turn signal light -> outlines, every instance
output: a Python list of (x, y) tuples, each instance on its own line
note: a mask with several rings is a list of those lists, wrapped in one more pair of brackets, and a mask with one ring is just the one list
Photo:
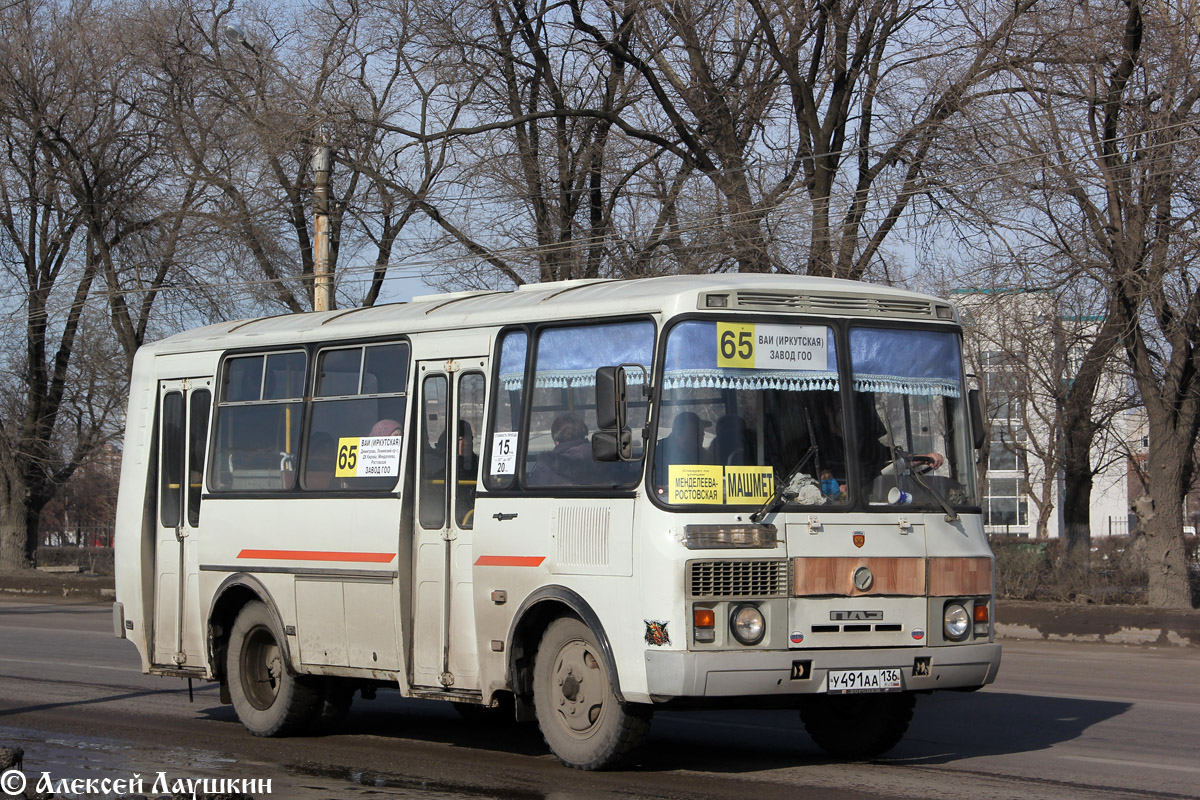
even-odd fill
[(715, 610), (711, 608), (705, 608), (695, 607), (693, 611), (694, 633), (693, 631), (694, 638), (697, 643), (711, 643), (715, 641)]
[(989, 623), (989, 608), (986, 601), (976, 601), (973, 611), (973, 619), (975, 623)]

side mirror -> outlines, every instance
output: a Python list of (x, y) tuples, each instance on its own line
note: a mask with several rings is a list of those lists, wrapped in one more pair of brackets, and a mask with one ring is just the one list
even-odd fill
[(591, 439), (593, 458), (596, 462), (606, 462), (629, 461), (633, 460), (632, 434), (629, 430), (613, 431), (602, 431), (595, 432)]
[(974, 447), (978, 450), (985, 445), (985, 432), (980, 393), (980, 389), (969, 389), (968, 398), (968, 408), (973, 436)]
[(624, 366), (607, 366), (598, 368), (596, 372), (596, 387), (595, 391), (596, 403), (597, 425), (603, 431), (609, 432), (622, 431), (627, 427), (628, 406), (627, 397), (627, 381)]

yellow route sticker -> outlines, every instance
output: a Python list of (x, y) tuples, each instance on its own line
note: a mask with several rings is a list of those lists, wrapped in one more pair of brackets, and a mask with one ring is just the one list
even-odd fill
[(402, 436), (383, 436), (381, 437), (347, 437), (339, 438), (335, 473), (335, 477), (398, 477), (402, 440)]
[(735, 323), (717, 322), (717, 367), (746, 368), (751, 369), (755, 367), (755, 325), (751, 323)]
[(774, 491), (774, 474), (771, 466), (726, 466), (724, 470), (723, 483), (725, 504), (764, 504)]
[(723, 503), (722, 487), (723, 467), (716, 465), (680, 465), (672, 464), (668, 466), (669, 502), (683, 504), (719, 504)]
[(764, 503), (774, 490), (774, 473), (770, 466), (677, 465), (672, 463), (668, 468), (668, 502), (676, 504), (733, 504), (744, 505)]

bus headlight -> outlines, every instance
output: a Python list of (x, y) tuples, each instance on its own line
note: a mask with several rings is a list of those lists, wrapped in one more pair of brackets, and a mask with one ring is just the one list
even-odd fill
[(735, 639), (744, 645), (750, 646), (757, 644), (763, 639), (765, 632), (765, 622), (762, 614), (758, 607), (748, 604), (736, 606), (730, 617), (730, 629)]
[(772, 525), (736, 525), (692, 524), (685, 527), (684, 545), (689, 549), (706, 549), (751, 548), (768, 549), (776, 547), (778, 539), (776, 526)]
[(964, 639), (971, 626), (971, 616), (963, 605), (959, 603), (950, 603), (945, 606), (944, 613), (944, 632), (947, 639), (953, 641), (960, 641)]

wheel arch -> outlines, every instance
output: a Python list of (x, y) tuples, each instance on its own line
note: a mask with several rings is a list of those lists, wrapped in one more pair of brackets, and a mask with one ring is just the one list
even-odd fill
[(507, 679), (518, 701), (528, 703), (532, 694), (532, 673), (534, 656), (542, 635), (553, 620), (563, 616), (574, 616), (586, 625), (595, 637), (610, 678), (611, 688), (618, 702), (625, 703), (616, 662), (609, 639), (594, 609), (575, 591), (559, 585), (540, 587), (525, 599), (514, 615), (508, 638)]
[(214, 677), (224, 679), (225, 661), (225, 651), (232, 626), (242, 608), (253, 600), (262, 602), (271, 616), (280, 634), (280, 644), (284, 652), (286, 667), (291, 674), (297, 674), (290, 651), (290, 641), (277, 606), (270, 593), (257, 577), (244, 573), (236, 573), (227, 577), (220, 585), (214, 594), (207, 620), (207, 634), (210, 666)]

